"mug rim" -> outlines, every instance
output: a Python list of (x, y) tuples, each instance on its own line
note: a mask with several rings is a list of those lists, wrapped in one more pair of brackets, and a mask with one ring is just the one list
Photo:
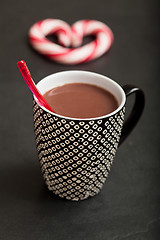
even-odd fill
[[(51, 74), (45, 77), (39, 81), (36, 85), (39, 91), (40, 90), (38, 86), (42, 84), (42, 82), (46, 81), (50, 78), (60, 75), (65, 74), (70, 74), (72, 73), (77, 74), (81, 73), (88, 74), (93, 76), (93, 75), (104, 79), (108, 81), (118, 88), (121, 93), (122, 99), (121, 103), (120, 104), (117, 109), (112, 112), (108, 114), (96, 117), (88, 118), (77, 118), (64, 116), (50, 111), (44, 107), (39, 104), (35, 96), (33, 94), (34, 99), (40, 108), (54, 116), (65, 119), (71, 120), (83, 121), (87, 121), (98, 120), (110, 117), (114, 115), (120, 111), (124, 106), (126, 101), (126, 96), (124, 91), (122, 87), (116, 82), (110, 78), (101, 74), (95, 72), (80, 70), (65, 70), (67, 71), (62, 71)], [(91, 84), (97, 86), (99, 85), (93, 84)], [(114, 94), (113, 95), (116, 97)]]

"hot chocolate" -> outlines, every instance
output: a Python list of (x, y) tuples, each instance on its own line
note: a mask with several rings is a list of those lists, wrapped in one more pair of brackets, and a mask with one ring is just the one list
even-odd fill
[(118, 103), (116, 99), (111, 93), (104, 89), (97, 86), (88, 84), (80, 83), (73, 83), (69, 84), (66, 84), (62, 86), (57, 87), (50, 90), (43, 95), (46, 100), (49, 104), (54, 110), (57, 114), (69, 117), (76, 118), (90, 118), (99, 117), (110, 113), (114, 111), (118, 107)]

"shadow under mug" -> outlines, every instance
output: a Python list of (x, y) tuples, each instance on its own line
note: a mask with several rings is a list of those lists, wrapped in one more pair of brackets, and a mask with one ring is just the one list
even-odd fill
[[(55, 87), (70, 83), (82, 83), (93, 84), (106, 89), (114, 95), (118, 101), (118, 108), (111, 113), (100, 117), (84, 119), (65, 117), (51, 112), (37, 104), (36, 99), (34, 99), (33, 111), (34, 119), (34, 126), (35, 136), (39, 159), (42, 173), (49, 190), (63, 198), (70, 200), (83, 200), (89, 197), (98, 194), (104, 184), (112, 165), (117, 148), (125, 139), (130, 133), (138, 121), (143, 111), (145, 100), (143, 91), (137, 87), (130, 85), (122, 87), (112, 80), (102, 75), (96, 73), (84, 71), (66, 71), (53, 74), (41, 80), (37, 85), (38, 88), (42, 94)], [(124, 121), (126, 97), (134, 93), (135, 95), (135, 102), (128, 119)]]

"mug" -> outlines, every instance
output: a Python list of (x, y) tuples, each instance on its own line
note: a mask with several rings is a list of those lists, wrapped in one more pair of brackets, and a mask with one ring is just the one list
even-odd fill
[[(40, 81), (37, 85), (38, 90), (43, 94), (53, 88), (70, 83), (85, 83), (98, 86), (107, 90), (115, 96), (118, 101), (118, 108), (113, 112), (103, 116), (92, 118), (83, 119), (67, 117), (51, 112), (38, 104), (36, 99), (34, 98), (33, 110), (34, 122), (34, 127), (35, 137), (42, 174), (46, 184), (51, 191), (62, 198), (64, 198), (77, 201), (86, 199), (99, 193), (103, 186), (110, 170), (118, 147), (130, 133), (138, 121), (143, 111), (145, 100), (143, 91), (137, 87), (130, 85), (126, 85), (122, 87), (114, 81), (107, 77), (96, 73), (84, 71), (65, 71), (50, 75)], [(134, 93), (135, 95), (135, 102), (128, 119), (124, 121), (126, 97)]]

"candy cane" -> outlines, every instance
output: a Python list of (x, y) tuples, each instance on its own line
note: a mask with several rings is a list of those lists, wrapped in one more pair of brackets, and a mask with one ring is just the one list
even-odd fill
[[(74, 23), (71, 28), (66, 22), (56, 19), (47, 19), (36, 23), (30, 28), (29, 33), (29, 39), (31, 44), (35, 50), (54, 61), (65, 64), (77, 64), (89, 61), (95, 59), (99, 57), (109, 50), (113, 42), (113, 34), (110, 28), (102, 22), (94, 20), (81, 20)], [(83, 37), (88, 35), (95, 35), (95, 39), (89, 43), (83, 46), (81, 46), (83, 39)], [(58, 40), (61, 45), (52, 42), (47, 39), (46, 35), (57, 34)]]

